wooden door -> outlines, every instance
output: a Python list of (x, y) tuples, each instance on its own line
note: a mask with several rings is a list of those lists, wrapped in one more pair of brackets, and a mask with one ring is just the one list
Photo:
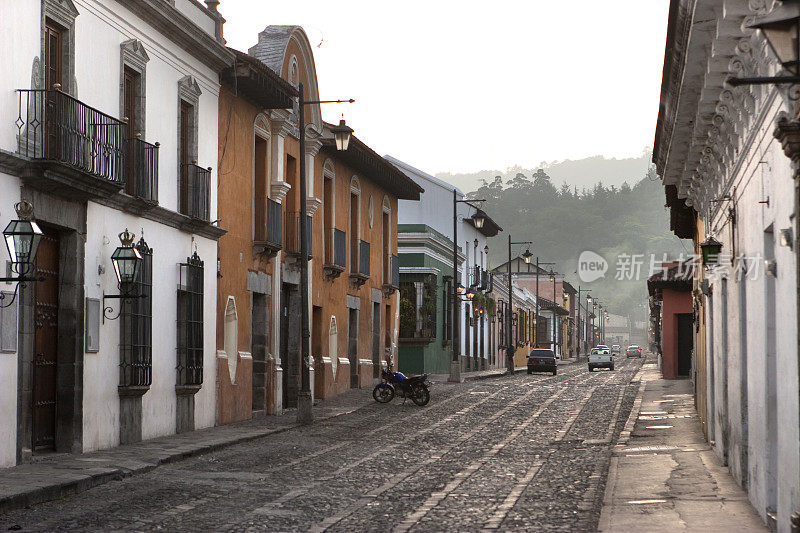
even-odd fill
[(180, 109), (180, 134), (179, 145), (180, 181), (179, 212), (183, 214), (189, 214), (189, 170), (187, 165), (190, 163), (189, 156), (190, 133), (192, 106), (181, 100)]
[(36, 277), (45, 279), (34, 284), (34, 327), (35, 325), (33, 371), (33, 434), (34, 450), (46, 450), (55, 448), (55, 429), (57, 412), (56, 393), (58, 352), (58, 333), (59, 243), (57, 235), (51, 232), (45, 232), (40, 243), (36, 259)]
[(136, 107), (137, 93), (137, 73), (126, 67), (124, 70), (123, 93), (123, 109), (124, 117), (127, 118), (127, 123), (124, 128), (126, 144), (125, 150), (126, 160), (125, 171), (126, 169), (125, 184), (125, 190), (129, 194), (134, 196), (136, 189), (134, 146), (135, 132), (135, 125), (137, 121), (137, 111)]
[[(55, 84), (63, 85), (63, 70), (62, 66), (63, 50), (63, 31), (47, 19), (45, 27), (44, 82), (44, 88), (49, 91), (53, 89)], [(60, 101), (56, 95), (46, 92), (41, 100), (37, 100), (37, 106), (43, 104), (44, 124), (44, 158), (59, 159), (59, 129), (61, 110), (58, 105)]]

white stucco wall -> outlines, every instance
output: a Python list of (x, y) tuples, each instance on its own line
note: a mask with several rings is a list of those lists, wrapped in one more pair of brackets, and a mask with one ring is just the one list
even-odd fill
[(33, 61), (40, 53), (40, 2), (21, 2), (5, 1), (0, 3), (0, 34), (4, 35), (3, 51), (0, 55), (0, 149), (11, 152), (17, 149), (17, 129), (14, 123), (19, 114), (18, 108), (19, 97), (15, 90), (30, 88)]
[[(219, 85), (217, 75), (131, 13), (92, 1), (75, 2), (81, 12), (76, 21), (76, 71), (79, 98), (113, 116), (119, 116), (120, 43), (135, 37), (142, 42), (150, 59), (146, 67), (145, 140), (151, 143), (159, 142), (159, 205), (172, 210), (178, 209), (177, 159), (178, 155), (178, 81), (188, 74), (196, 79), (202, 92), (198, 107), (198, 166), (212, 167), (211, 192), (211, 220), (216, 219), (216, 177)], [(86, 297), (102, 298), (102, 292), (118, 293), (109, 256), (119, 244), (117, 234), (127, 228), (139, 236), (143, 228), (146, 240), (153, 250), (153, 383), (142, 399), (142, 435), (144, 439), (174, 433), (176, 425), (176, 309), (178, 266), (192, 254), (196, 244), (198, 253), (205, 263), (204, 344), (204, 385), (195, 396), (195, 428), (213, 426), (215, 410), (215, 384), (216, 242), (90, 202), (87, 211), (86, 268)], [(84, 451), (116, 446), (119, 441), (119, 397), (117, 391), (119, 356), (119, 322), (107, 321), (101, 328), (99, 353), (85, 354), (84, 375)], [(98, 265), (104, 265), (105, 274), (98, 275)], [(91, 50), (91, 55), (80, 52)]]
[[(714, 356), (714, 380), (710, 387), (715, 397), (708, 399), (709, 410), (714, 409), (714, 434), (710, 436), (715, 442), (718, 455), (722, 458), (726, 453), (731, 471), (740, 483), (746, 479), (749, 497), (755, 508), (766, 518), (766, 509), (770, 504), (767, 493), (770, 482), (777, 485), (778, 528), (788, 526), (790, 516), (798, 506), (799, 457), (798, 412), (798, 377), (797, 358), (795, 253), (779, 244), (780, 230), (794, 225), (790, 217), (794, 209), (793, 181), (790, 163), (772, 134), (777, 114), (784, 104), (779, 97), (770, 109), (747, 151), (741, 155), (741, 165), (733, 179), (737, 225), (732, 239), (731, 224), (719, 216), (713, 219), (709, 232), (723, 243), (723, 253), (743, 254), (747, 257), (760, 259), (757, 279), (736, 280), (732, 275), (727, 282), (727, 352), (723, 343), (722, 281), (712, 281), (714, 323), (713, 334)], [(767, 316), (768, 284), (764, 272), (765, 239), (774, 240), (774, 254), (778, 267), (775, 283), (775, 321), (769, 324)], [(768, 432), (769, 400), (770, 390), (777, 398), (777, 442)], [(768, 372), (767, 357), (768, 336), (773, 326), (775, 331), (776, 347), (776, 371), (773, 376)], [(769, 453), (776, 453), (777, 468), (770, 472)], [(723, 202), (726, 213), (731, 202)], [(747, 340), (742, 345), (742, 329)], [(771, 226), (774, 233), (764, 232)]]
[[(17, 415), (17, 399), (18, 361), (17, 352), (0, 352), (0, 467), (12, 466), (16, 463)], [(0, 173), (0, 231), (12, 219), (17, 217), (13, 206), (20, 198), (19, 180), (15, 177)], [(6, 262), (10, 260), (4, 241), (0, 246), (0, 276), (5, 276)], [(0, 292), (13, 292), (16, 284), (8, 283), (0, 283)], [(3, 312), (14, 312), (18, 309), (16, 301), (13, 305)], [(3, 301), (3, 306), (9, 303)]]

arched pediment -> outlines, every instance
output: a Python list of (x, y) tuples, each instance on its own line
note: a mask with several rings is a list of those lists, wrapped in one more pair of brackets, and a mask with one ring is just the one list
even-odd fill
[[(288, 25), (284, 26), (277, 26), (273, 25), (265, 28), (259, 35), (258, 43), (249, 49), (248, 53), (264, 63), (284, 79), (291, 82), (294, 75), (292, 69), (294, 64), (293, 57), (297, 61), (296, 65), (299, 70), (299, 81), (304, 81), (304, 99), (309, 100), (319, 100), (318, 85), (313, 51), (307, 35), (301, 26)], [(319, 104), (314, 104), (306, 107), (309, 121), (316, 131), (322, 132), (322, 122)]]

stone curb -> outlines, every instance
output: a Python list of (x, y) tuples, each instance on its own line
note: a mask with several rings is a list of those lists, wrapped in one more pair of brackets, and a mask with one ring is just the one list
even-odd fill
[[(92, 467), (87, 463), (87, 470), (95, 470), (91, 473), (74, 473), (75, 478), (29, 489), (23, 489), (13, 494), (0, 494), (0, 515), (36, 504), (64, 498), (106, 483), (149, 472), (159, 466), (210, 453), (238, 444), (244, 443), (268, 436), (284, 432), (302, 425), (295, 423), (290, 425), (256, 431), (253, 433), (220, 440), (216, 442), (199, 444), (189, 449), (184, 448), (149, 459), (144, 460), (125, 457), (122, 462), (137, 462), (136, 467)], [(352, 409), (314, 418), (318, 422), (326, 421), (353, 412)]]

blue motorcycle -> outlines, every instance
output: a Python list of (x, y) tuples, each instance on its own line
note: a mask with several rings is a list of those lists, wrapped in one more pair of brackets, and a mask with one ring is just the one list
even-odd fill
[(390, 364), (381, 371), (381, 380), (375, 387), (373, 391), (373, 398), (380, 403), (389, 403), (396, 395), (405, 399), (411, 399), (417, 406), (423, 406), (429, 404), (430, 396), (428, 388), (431, 384), (427, 379), (427, 374), (416, 376), (406, 376), (402, 373), (392, 371)]

